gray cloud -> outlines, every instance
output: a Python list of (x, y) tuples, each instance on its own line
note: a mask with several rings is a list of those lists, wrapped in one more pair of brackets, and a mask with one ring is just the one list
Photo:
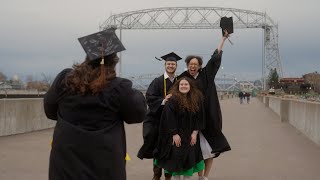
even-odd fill
[[(317, 0), (307, 0), (303, 2), (298, 3), (287, 0), (281, 1), (271, 0), (267, 1), (263, 0), (245, 0), (240, 2), (236, 0), (224, 1), (200, 0), (196, 1), (186, 0), (166, 0), (160, 1), (142, 0), (130, 1), (120, 0), (111, 2), (100, 0), (93, 1), (77, 0), (62, 1), (34, 0), (25, 1), (17, 0), (3, 0), (0, 9), (2, 15), (0, 19), (1, 26), (0, 33), (0, 70), (9, 76), (19, 73), (22, 77), (31, 74), (39, 74), (46, 72), (54, 75), (66, 67), (70, 67), (72, 63), (81, 61), (85, 55), (76, 38), (98, 31), (98, 26), (112, 13), (118, 13), (142, 9), (170, 6), (204, 6), (237, 8), (264, 12), (265, 10), (279, 25), (279, 42), (281, 57), (285, 74), (291, 76), (297, 76), (314, 71), (320, 71), (318, 54), (320, 45), (320, 36), (317, 32), (319, 24), (313, 22), (314, 17), (319, 17), (320, 13), (316, 9), (320, 4)], [(123, 54), (123, 68), (124, 74), (132, 74), (162, 72), (163, 64), (154, 60), (154, 56), (159, 56), (170, 51), (175, 51), (184, 56), (191, 54), (199, 54), (207, 60), (219, 41), (220, 32), (216, 30), (186, 30), (180, 31), (174, 30), (165, 32), (160, 30), (138, 31), (128, 31), (123, 32), (123, 40), (127, 50)], [(261, 29), (236, 30), (231, 39), (235, 42), (234, 47), (227, 43), (225, 46), (223, 58), (224, 73), (246, 75), (254, 78), (261, 75), (262, 37)], [(179, 62), (179, 67), (182, 71), (185, 66), (183, 62)]]

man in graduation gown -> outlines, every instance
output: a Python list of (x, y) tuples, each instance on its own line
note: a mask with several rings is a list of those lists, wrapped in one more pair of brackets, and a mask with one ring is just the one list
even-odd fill
[[(137, 156), (141, 159), (145, 158), (150, 159), (154, 157), (153, 152), (156, 146), (156, 143), (158, 139), (158, 127), (163, 107), (168, 100), (171, 96), (171, 94), (167, 94), (171, 87), (174, 83), (176, 78), (175, 77), (175, 73), (177, 66), (177, 60), (183, 59), (173, 52), (168, 54), (161, 57), (165, 62), (165, 73), (162, 75), (154, 79), (149, 86), (146, 93), (146, 97), (148, 106), (149, 107), (146, 119), (144, 120), (143, 127), (143, 135), (144, 143), (140, 149)], [(162, 169), (154, 165), (153, 169), (154, 173), (153, 180), (159, 180), (162, 174)], [(165, 179), (171, 179), (171, 174), (165, 174)]]
[(211, 168), (213, 158), (219, 156), (223, 152), (231, 150), (230, 146), (227, 140), (222, 132), (222, 116), (219, 101), (217, 94), (216, 86), (214, 80), (217, 73), (221, 64), (222, 50), (223, 45), (228, 36), (228, 33), (223, 37), (218, 47), (214, 52), (210, 59), (207, 63), (205, 67), (201, 68), (203, 62), (201, 57), (197, 56), (188, 56), (185, 61), (187, 64), (188, 70), (179, 75), (178, 79), (185, 76), (194, 79), (199, 89), (200, 89), (204, 96), (205, 117), (206, 117), (205, 129), (201, 131), (201, 132), (206, 139), (212, 149), (212, 156), (207, 159), (205, 157), (205, 176), (207, 177)]

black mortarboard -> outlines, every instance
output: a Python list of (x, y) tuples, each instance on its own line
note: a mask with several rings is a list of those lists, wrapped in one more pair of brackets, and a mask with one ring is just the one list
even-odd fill
[(84, 37), (78, 38), (78, 39), (80, 43), (90, 60), (94, 60), (102, 58), (102, 56), (106, 56), (115, 53), (125, 50), (125, 48), (115, 33), (115, 29), (113, 28), (114, 29), (109, 29), (98, 32)]
[(232, 34), (233, 32), (233, 21), (232, 17), (226, 18), (228, 17), (222, 17), (220, 21), (220, 26), (222, 29), (222, 35), (224, 35), (224, 30), (227, 30), (228, 34)]
[(182, 58), (175, 53), (173, 52), (170, 53), (165, 55), (161, 57), (164, 61), (178, 61), (182, 59)]

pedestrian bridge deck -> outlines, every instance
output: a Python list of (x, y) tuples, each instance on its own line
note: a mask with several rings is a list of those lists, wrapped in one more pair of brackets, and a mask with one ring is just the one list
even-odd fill
[[(239, 104), (238, 99), (223, 100), (221, 103), (223, 114), (223, 131), (231, 144), (232, 150), (223, 154), (214, 161), (214, 166), (210, 174), (209, 179), (223, 180), (316, 180), (320, 178), (320, 147), (310, 140), (288, 123), (281, 123), (279, 118), (274, 112), (267, 108), (258, 100), (253, 98), (250, 104)], [(10, 136), (0, 137), (0, 179), (3, 180), (41, 180), (48, 179), (48, 163), (50, 147), (49, 143), (52, 136), (53, 129), (49, 129), (30, 133)], [(142, 142), (142, 124), (126, 126), (128, 152), (132, 158), (127, 164), (127, 180), (149, 180), (152, 176), (152, 164), (151, 160), (140, 160), (135, 156)], [(197, 179), (194, 175), (193, 179)]]

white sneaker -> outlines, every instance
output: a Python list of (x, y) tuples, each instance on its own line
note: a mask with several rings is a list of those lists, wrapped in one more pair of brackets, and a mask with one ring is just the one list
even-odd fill
[(208, 180), (208, 178), (204, 176), (199, 176), (198, 180)]

